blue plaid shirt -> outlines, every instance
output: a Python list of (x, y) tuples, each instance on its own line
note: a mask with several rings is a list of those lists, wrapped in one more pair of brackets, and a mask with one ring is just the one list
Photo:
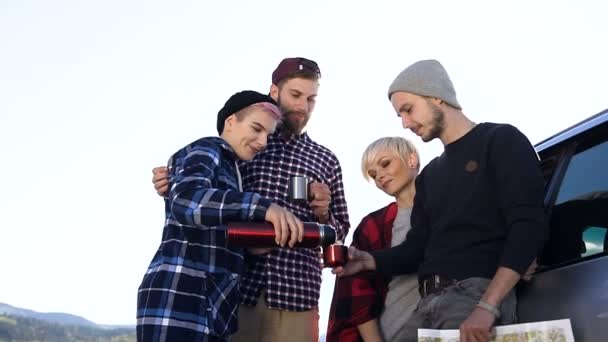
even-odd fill
[(239, 191), (239, 182), (234, 151), (222, 138), (211, 137), (198, 140), (180, 150), (172, 156), (168, 163), (172, 183), (169, 196), (165, 201), (166, 219), (161, 243), (141, 283), (138, 293), (137, 328), (138, 341), (206, 341), (212, 338), (226, 338), (237, 330), (237, 310), (240, 299), (239, 288), (239, 278), (243, 268), (243, 249), (227, 248), (225, 224), (229, 221), (264, 221), (270, 201), (254, 193)]

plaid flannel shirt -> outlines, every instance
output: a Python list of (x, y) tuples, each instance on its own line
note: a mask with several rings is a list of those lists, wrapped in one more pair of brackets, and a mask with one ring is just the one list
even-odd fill
[[(293, 135), (286, 140), (280, 136), (282, 130), (278, 129), (269, 139), (266, 149), (258, 154), (253, 160), (242, 164), (240, 169), (243, 176), (243, 185), (246, 190), (255, 192), (288, 209), (302, 221), (318, 221), (308, 203), (294, 203), (288, 199), (288, 183), (291, 176), (296, 175), (305, 176), (312, 180), (327, 184), (331, 192), (330, 215), (329, 224), (336, 228), (338, 239), (343, 240), (348, 231), (349, 224), (347, 207), (342, 179), (342, 172), (338, 159), (330, 150), (311, 140), (307, 133)], [(252, 265), (246, 269), (241, 282), (241, 291), (244, 304), (253, 306), (265, 288), (268, 307), (276, 309), (292, 311), (306, 311), (318, 306), (321, 282), (321, 269), (319, 263), (319, 249), (301, 248), (275, 248), (265, 256), (255, 258)]]
[[(357, 326), (371, 320), (379, 317), (383, 309), (390, 279), (375, 272), (364, 272), (353, 276), (336, 278), (330, 312), (326, 338), (326, 342), (352, 342), (363, 341), (358, 331)], [(364, 217), (354, 233), (352, 245), (361, 250), (368, 251), (391, 248), (392, 229), (398, 210), (398, 205), (394, 202), (387, 206)]]
[(166, 219), (161, 243), (143, 279), (138, 292), (137, 329), (138, 341), (205, 341), (225, 338), (237, 330), (237, 310), (240, 299), (238, 285), (243, 266), (243, 249), (227, 248), (225, 226), (228, 221), (263, 221), (270, 202), (257, 194), (240, 191), (234, 151), (222, 138), (212, 137), (198, 140), (175, 153), (168, 162), (172, 183), (169, 196), (165, 201)]

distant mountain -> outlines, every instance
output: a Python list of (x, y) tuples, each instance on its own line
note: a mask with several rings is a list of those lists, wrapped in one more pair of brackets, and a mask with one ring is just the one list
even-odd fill
[(0, 314), (0, 342), (103, 342), (136, 342), (135, 328), (124, 329), (108, 329), (85, 326), (59, 324), (28, 317)]
[(134, 326), (121, 326), (99, 325), (79, 316), (63, 313), (43, 313), (12, 306), (4, 303), (0, 303), (0, 342), (31, 342), (35, 341), (54, 342), (132, 342), (136, 340)]
[(97, 324), (82, 317), (70, 314), (62, 313), (45, 313), (37, 312), (32, 310), (14, 307), (4, 303), (0, 303), (0, 315), (3, 314), (13, 316), (17, 316), (36, 319), (52, 323), (90, 327), (98, 327)]

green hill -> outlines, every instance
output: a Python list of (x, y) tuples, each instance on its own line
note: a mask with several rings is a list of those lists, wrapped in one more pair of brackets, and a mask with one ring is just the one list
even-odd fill
[(87, 326), (67, 325), (48, 322), (32, 318), (0, 314), (0, 342), (106, 342), (132, 342), (136, 341), (135, 332), (134, 328), (123, 328), (109, 329)]
[(56, 323), (68, 325), (86, 326), (95, 327), (98, 325), (82, 317), (70, 314), (53, 312), (48, 313), (35, 311), (23, 308), (15, 307), (5, 303), (0, 303), (0, 314), (32, 318), (52, 323)]

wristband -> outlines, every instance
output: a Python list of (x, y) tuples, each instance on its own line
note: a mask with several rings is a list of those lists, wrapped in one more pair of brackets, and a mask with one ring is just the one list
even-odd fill
[(492, 313), (498, 320), (501, 316), (501, 314), (500, 312), (496, 307), (481, 300), (477, 303), (477, 305), (476, 306), (488, 311)]

